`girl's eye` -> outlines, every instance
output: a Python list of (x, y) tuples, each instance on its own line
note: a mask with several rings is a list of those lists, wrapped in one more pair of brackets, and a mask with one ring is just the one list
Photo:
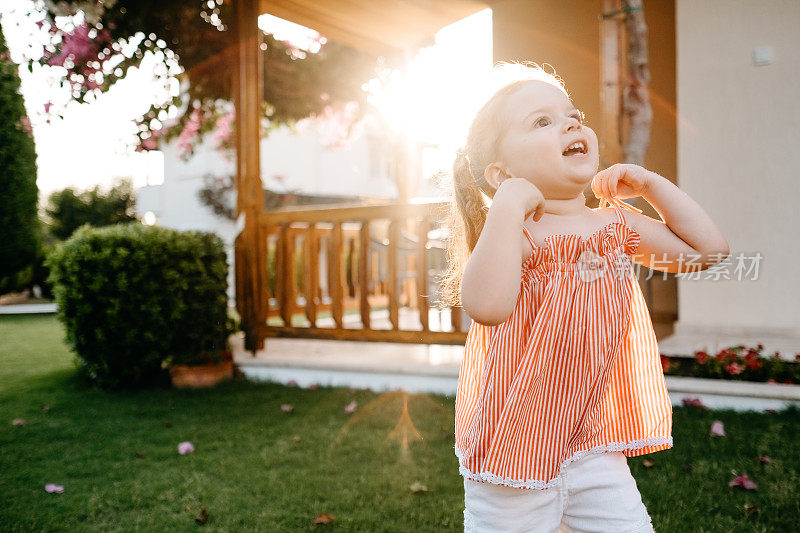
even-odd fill
[[(585, 114), (581, 111), (570, 116), (576, 118), (579, 122), (583, 123), (585, 120)], [(549, 123), (549, 118), (545, 117), (541, 117), (541, 118), (537, 120), (534, 124), (534, 125), (538, 125), (540, 124), (542, 120), (547, 120)]]

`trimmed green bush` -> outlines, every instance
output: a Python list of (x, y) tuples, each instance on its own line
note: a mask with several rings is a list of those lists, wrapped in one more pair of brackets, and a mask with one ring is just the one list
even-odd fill
[(229, 356), (227, 337), (235, 329), (228, 313), (226, 292), (228, 267), (222, 239), (214, 233), (175, 230), (146, 226), (136, 222), (96, 228), (83, 225), (67, 240), (53, 248), (46, 258), (60, 321), (65, 324), (67, 340), (74, 352), (83, 377), (103, 388), (136, 388), (169, 384), (168, 367), (173, 364), (201, 364), (205, 362), (218, 362)]

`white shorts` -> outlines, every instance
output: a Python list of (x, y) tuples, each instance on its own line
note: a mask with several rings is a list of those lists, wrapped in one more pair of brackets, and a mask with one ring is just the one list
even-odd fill
[(482, 483), (464, 478), (465, 501), (464, 520), (464, 533), (505, 532), (548, 533), (654, 533), (652, 523), (627, 463), (627, 457), (620, 451), (589, 454), (568, 464), (560, 473), (557, 484), (547, 489), (523, 489), (488, 483)]

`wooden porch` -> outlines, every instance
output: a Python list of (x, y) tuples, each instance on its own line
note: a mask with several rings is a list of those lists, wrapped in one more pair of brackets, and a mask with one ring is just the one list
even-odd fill
[[(448, 204), (444, 202), (412, 202), (408, 185), (418, 178), (410, 141), (399, 142), (396, 172), (399, 199), (375, 205), (335, 205), (264, 210), (259, 147), (260, 97), (264, 80), (259, 54), (258, 14), (269, 13), (318, 30), (358, 49), (377, 55), (410, 58), (418, 47), (431, 43), (433, 34), (441, 27), (493, 5), (495, 1), (449, 0), (428, 6), (411, 0), (354, 2), (332, 9), (322, 4), (302, 1), (240, 0), (236, 1), (239, 41), (236, 87), (237, 213), (241, 230), (235, 241), (236, 299), (244, 333), (241, 347), (255, 361), (281, 347), (280, 339), (291, 339), (311, 353), (316, 350), (307, 338), (347, 343), (345, 352), (378, 353), (380, 343), (395, 343), (397, 353), (407, 354), (407, 364), (413, 364), (418, 345), (428, 347), (423, 352), (462, 347), (471, 321), (461, 308), (440, 308), (436, 301), (436, 276), (444, 270), (446, 229), (440, 224)], [(602, 92), (606, 98), (602, 118), (605, 154), (618, 159), (621, 152), (618, 96), (621, 91), (618, 50), (612, 48), (599, 58), (604, 64)], [(658, 337), (669, 334), (676, 316), (669, 292), (674, 286), (639, 276)], [(619, 21), (602, 21), (604, 43), (616, 43), (621, 30)]]

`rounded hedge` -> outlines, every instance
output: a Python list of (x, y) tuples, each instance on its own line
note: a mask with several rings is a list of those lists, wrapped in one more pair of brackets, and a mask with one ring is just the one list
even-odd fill
[(85, 225), (76, 230), (70, 238), (54, 247), (46, 259), (60, 320), (65, 325), (67, 340), (76, 354), (82, 376), (104, 388), (126, 388), (169, 384), (168, 366), (172, 364), (195, 364), (212, 359), (219, 360), (228, 349), (227, 337), (234, 329), (228, 314), (226, 293), (228, 268), (223, 242), (217, 234), (195, 231), (179, 231), (132, 222), (97, 228)]

